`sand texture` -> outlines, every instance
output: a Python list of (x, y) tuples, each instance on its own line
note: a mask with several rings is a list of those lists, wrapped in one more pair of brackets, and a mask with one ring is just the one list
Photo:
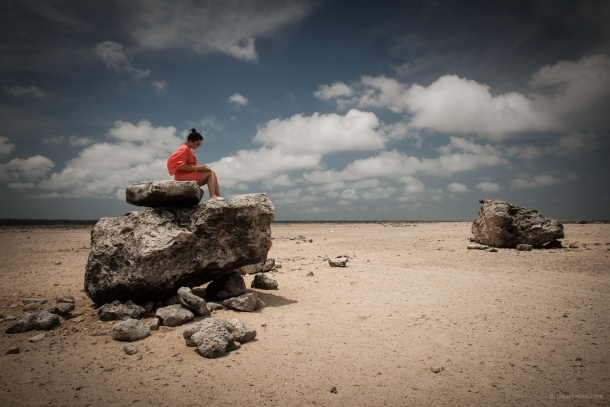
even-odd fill
[[(156, 330), (149, 337), (135, 343), (139, 352), (130, 356), (122, 349), (126, 344), (103, 334), (117, 322), (99, 322), (82, 288), (91, 228), (6, 227), (0, 230), (0, 318), (24, 315), (22, 299), (43, 296), (53, 305), (57, 297), (72, 295), (85, 320), (65, 321), (38, 343), (28, 342), (38, 331), (10, 335), (3, 333), (10, 321), (0, 322), (0, 405), (5, 406), (332, 406), (456, 406), (460, 405), (573, 406), (610, 405), (610, 225), (566, 225), (564, 246), (578, 241), (578, 249), (535, 250), (527, 252), (499, 248), (498, 252), (467, 250), (471, 222), (425, 223), (400, 228), (389, 224), (272, 224), (273, 246), (268, 256), (283, 262), (280, 271), (268, 274), (280, 284), (277, 291), (249, 289), (253, 276), (245, 276), (248, 290), (258, 292), (267, 307), (257, 312), (213, 311), (213, 315), (230, 319), (236, 316), (259, 333), (255, 340), (218, 359), (205, 359), (186, 346), (181, 334), (186, 326)], [(323, 256), (332, 256), (349, 255), (347, 268), (331, 268)], [(5, 355), (9, 347), (19, 346), (22, 353)], [(301, 236), (313, 243), (280, 238)]]

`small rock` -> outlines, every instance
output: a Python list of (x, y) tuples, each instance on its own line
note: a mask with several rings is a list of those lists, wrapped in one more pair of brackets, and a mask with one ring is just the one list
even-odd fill
[(61, 265), (61, 261), (57, 262), (52, 263), (57, 266), (57, 265)]
[(161, 321), (163, 325), (173, 327), (181, 325), (193, 319), (194, 315), (190, 310), (185, 308), (179, 304), (163, 307), (156, 310), (156, 315)]
[(168, 306), (172, 305), (181, 304), (180, 297), (176, 294), (163, 301), (164, 306)]
[(29, 342), (34, 343), (38, 342), (42, 340), (46, 337), (46, 335), (45, 333), (41, 333), (39, 334), (34, 336), (29, 339)]
[(275, 260), (270, 258), (266, 260), (262, 268), (262, 272), (268, 272), (272, 270), (274, 268), (275, 264)]
[(234, 272), (213, 281), (206, 287), (206, 298), (214, 300), (224, 300), (228, 298), (240, 296), (246, 292), (246, 288), (244, 280), (241, 274), (236, 272)]
[(217, 358), (225, 354), (228, 348), (235, 347), (229, 343), (236, 340), (233, 334), (235, 327), (222, 318), (214, 317), (210, 317), (196, 323), (188, 328), (183, 332), (183, 336), (186, 341), (186, 346), (196, 346), (199, 354), (207, 358)]
[(27, 298), (22, 300), (23, 303), (26, 304), (36, 303), (37, 304), (43, 304), (47, 303), (47, 300), (43, 298)]
[(228, 322), (234, 327), (233, 335), (234, 339), (240, 343), (244, 343), (255, 339), (257, 332), (253, 329), (246, 327), (242, 321), (237, 318), (234, 318)]
[(306, 276), (309, 277), (313, 277), (314, 275), (314, 273), (310, 271), (311, 272), (308, 272)]
[(113, 339), (121, 341), (126, 341), (130, 342), (139, 340), (145, 338), (150, 335), (150, 328), (145, 325), (140, 320), (134, 319), (128, 319), (125, 321), (115, 324), (111, 331), (111, 335)]
[(63, 302), (65, 303), (57, 303), (55, 306), (56, 312), (54, 313), (61, 315), (67, 315), (74, 310), (76, 304), (68, 302)]
[(28, 303), (23, 309), (23, 311), (35, 311), (39, 309), (40, 308), (40, 304), (36, 303)]
[(148, 326), (150, 330), (158, 330), (160, 325), (160, 321), (159, 318), (154, 318), (145, 324)]
[(71, 296), (66, 296), (58, 298), (57, 297), (56, 304), (61, 303), (70, 303), (74, 304), (75, 302), (74, 298)]
[(275, 268), (278, 269), (282, 268), (282, 263), (276, 260), (275, 263)]
[(178, 295), (182, 304), (193, 311), (196, 315), (205, 316), (210, 315), (210, 312), (207, 307), (205, 300), (193, 294), (191, 289), (187, 287), (181, 287), (178, 291)]
[(65, 314), (65, 318), (70, 319), (76, 318), (82, 316), (83, 314), (84, 313), (80, 310), (76, 310), (69, 312), (66, 316)]
[(348, 258), (344, 256), (340, 256), (342, 257), (337, 257), (333, 259), (328, 259), (329, 265), (332, 267), (346, 267), (348, 260)]
[(105, 321), (117, 320), (121, 319), (125, 320), (130, 318), (134, 319), (138, 318), (145, 313), (145, 309), (131, 301), (128, 301), (124, 304), (117, 300), (102, 306), (96, 311), (100, 320)]
[(238, 297), (230, 298), (224, 301), (223, 300), (223, 305), (231, 309), (246, 312), (251, 312), (258, 309), (263, 308), (265, 305), (263, 301), (259, 299), (255, 293), (248, 293)]
[(221, 304), (213, 302), (208, 302), (206, 305), (208, 309), (210, 312), (218, 310), (223, 310), (227, 308)]
[(137, 346), (133, 345), (125, 345), (123, 348), (124, 352), (128, 355), (133, 355), (138, 353), (138, 349)]
[(494, 252), (494, 253), (499, 251), (497, 250), (499, 249), (493, 248), (492, 248), (488, 251), (490, 252)]
[(569, 248), (573, 249), (577, 249), (579, 248), (579, 244), (575, 243), (571, 243), (569, 246)]
[(430, 370), (434, 373), (436, 374), (441, 372), (441, 368), (437, 367), (431, 367)]
[(12, 354), (19, 354), (20, 352), (20, 347), (18, 346), (13, 346), (8, 349), (5, 354), (7, 355)]
[(251, 288), (256, 288), (266, 290), (274, 290), (278, 288), (278, 284), (276, 280), (272, 279), (263, 273), (259, 273), (255, 275), (253, 280), (251, 284)]
[(59, 323), (59, 316), (55, 314), (47, 312), (43, 310), (34, 314), (35, 318), (34, 325), (34, 329), (39, 330), (49, 330), (60, 324)]
[(486, 245), (474, 244), (473, 245), (469, 245), (468, 244), (467, 249), (472, 250), (486, 250), (490, 247)]
[(336, 394), (337, 394), (337, 390), (336, 387), (332, 387), (330, 391), (331, 393)]
[(309, 239), (309, 243), (313, 243), (313, 239)]
[(519, 244), (516, 246), (516, 250), (519, 251), (531, 251), (533, 248), (533, 246), (528, 244)]

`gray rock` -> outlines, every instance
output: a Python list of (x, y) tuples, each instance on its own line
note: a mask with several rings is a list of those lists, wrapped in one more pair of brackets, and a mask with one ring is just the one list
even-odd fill
[(251, 312), (264, 307), (265, 305), (263, 301), (259, 299), (255, 293), (249, 293), (236, 297), (230, 298), (223, 301), (223, 305), (230, 309), (246, 312)]
[(228, 350), (240, 347), (233, 343), (236, 339), (234, 336), (235, 326), (222, 318), (212, 317), (198, 322), (184, 331), (183, 336), (186, 341), (187, 346), (196, 346), (199, 354), (207, 358), (215, 358), (223, 356)]
[(473, 222), (471, 230), (477, 243), (496, 247), (514, 248), (519, 244), (528, 244), (534, 247), (541, 247), (545, 244), (554, 240), (564, 238), (564, 232), (563, 225), (556, 220), (544, 218), (538, 211), (528, 209), (506, 202), (495, 200), (481, 200), (482, 205), (480, 209), (478, 218)]
[(124, 352), (128, 355), (133, 355), (138, 353), (138, 349), (137, 346), (133, 345), (125, 345), (123, 348)]
[(270, 259), (268, 258), (264, 263), (262, 268), (262, 272), (267, 272), (271, 271), (274, 267), (275, 265), (275, 261), (274, 259)]
[(45, 333), (41, 333), (34, 336), (29, 339), (29, 342), (34, 343), (38, 342), (42, 340), (46, 337), (46, 335)]
[(137, 206), (154, 207), (159, 207), (179, 205), (197, 205), (202, 199), (204, 192), (195, 181), (169, 181), (154, 181), (132, 184), (126, 188), (126, 199), (127, 203)]
[(233, 338), (240, 343), (244, 343), (255, 339), (257, 332), (253, 329), (246, 327), (242, 321), (237, 318), (232, 318), (229, 322), (234, 328), (233, 334)]
[(27, 298), (22, 300), (22, 302), (25, 304), (29, 304), (33, 303), (42, 305), (43, 304), (47, 303), (47, 300), (43, 298)]
[(21, 351), (19, 346), (15, 346), (8, 348), (5, 354), (7, 355), (12, 354), (19, 354)]
[(434, 373), (436, 374), (441, 372), (441, 368), (437, 367), (431, 367), (430, 370)]
[(15, 322), (9, 325), (5, 330), (5, 334), (13, 334), (26, 332), (34, 329), (34, 325), (36, 320), (35, 314), (26, 314)]
[(489, 247), (490, 246), (477, 244), (467, 245), (467, 249), (472, 250), (487, 250)]
[(278, 288), (278, 284), (276, 280), (272, 279), (263, 273), (259, 273), (255, 275), (253, 280), (251, 284), (251, 288), (256, 288), (266, 290), (274, 290)]
[(213, 302), (208, 302), (206, 305), (208, 309), (210, 312), (218, 310), (223, 310), (227, 308), (221, 304)]
[(263, 271), (264, 265), (265, 267), (265, 262), (261, 262), (261, 263), (252, 264), (241, 267), (233, 271), (242, 275), (255, 274)]
[(516, 250), (521, 251), (531, 251), (533, 248), (533, 246), (528, 244), (519, 244), (516, 246)]
[(152, 311), (155, 307), (154, 305), (155, 305), (153, 301), (147, 301), (143, 306), (143, 307), (147, 313)]
[(72, 319), (74, 318), (81, 317), (83, 314), (84, 313), (80, 310), (75, 310), (66, 315), (64, 317), (68, 319)]
[(38, 303), (29, 303), (28, 305), (27, 303), (23, 309), (23, 311), (35, 311), (39, 309), (40, 308), (40, 304)]
[(162, 325), (173, 327), (181, 325), (193, 319), (194, 315), (189, 309), (185, 308), (180, 304), (176, 304), (165, 307), (160, 308), (156, 310), (156, 315), (161, 321)]
[(154, 318), (145, 324), (148, 326), (151, 331), (154, 330), (158, 330), (160, 325), (160, 319), (158, 318)]
[(120, 322), (113, 326), (111, 331), (111, 335), (114, 340), (131, 342), (143, 339), (150, 335), (150, 328), (145, 325), (144, 323), (139, 320), (135, 319), (128, 319), (125, 321)]
[(349, 258), (341, 256), (343, 257), (337, 257), (333, 259), (328, 259), (329, 265), (332, 267), (346, 267), (348, 260), (348, 259)]
[(568, 246), (570, 247), (568, 248), (575, 249), (579, 248), (579, 245), (576, 243), (572, 243)]
[(193, 311), (196, 315), (205, 316), (210, 315), (210, 312), (207, 307), (205, 300), (193, 294), (191, 289), (187, 287), (181, 287), (178, 291), (178, 295), (182, 304)]
[(180, 297), (176, 294), (163, 301), (163, 305), (166, 306), (181, 304), (181, 302)]
[(237, 341), (230, 341), (227, 346), (226, 351), (229, 352), (240, 349), (241, 347), (241, 343)]
[(111, 303), (105, 304), (96, 310), (99, 319), (103, 321), (120, 320), (132, 319), (136, 319), (145, 313), (145, 309), (132, 301), (128, 301), (125, 303), (116, 300)]
[(64, 303), (58, 303), (55, 305), (56, 311), (55, 313), (61, 315), (67, 315), (75, 309), (75, 304), (73, 303), (66, 302)]
[(234, 272), (213, 281), (206, 287), (206, 298), (214, 300), (222, 300), (244, 294), (246, 292), (246, 288), (244, 280), (241, 274), (236, 272)]
[(33, 327), (37, 330), (49, 330), (60, 324), (59, 323), (59, 316), (56, 314), (50, 313), (43, 310), (35, 313), (35, 319)]
[(151, 300), (158, 301), (175, 294), (180, 287), (197, 287), (231, 273), (241, 266), (258, 263), (265, 259), (271, 246), (271, 234), (270, 225), (274, 217), (274, 206), (264, 193), (237, 196), (220, 203), (214, 201), (191, 207), (173, 207), (151, 208), (114, 218), (101, 218), (91, 232), (91, 246), (85, 272), (85, 291), (95, 304), (104, 304), (115, 300), (143, 302)]
[(74, 304), (75, 302), (74, 298), (71, 296), (66, 296), (58, 298), (57, 298), (56, 302), (57, 304), (62, 303), (70, 303)]

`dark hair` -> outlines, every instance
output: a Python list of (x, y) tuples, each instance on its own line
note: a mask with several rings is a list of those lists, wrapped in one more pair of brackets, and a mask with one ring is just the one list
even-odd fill
[(193, 128), (192, 130), (191, 128), (191, 133), (188, 135), (187, 140), (190, 142), (192, 142), (205, 139), (204, 138), (201, 134), (197, 132), (195, 128)]

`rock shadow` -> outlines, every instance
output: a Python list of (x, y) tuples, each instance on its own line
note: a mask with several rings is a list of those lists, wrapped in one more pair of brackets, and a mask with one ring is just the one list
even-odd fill
[(298, 303), (298, 301), (290, 299), (284, 297), (279, 295), (273, 294), (273, 292), (278, 292), (279, 290), (262, 291), (256, 290), (248, 289), (245, 291), (256, 293), (260, 299), (264, 302), (266, 307), (279, 307), (293, 304)]

